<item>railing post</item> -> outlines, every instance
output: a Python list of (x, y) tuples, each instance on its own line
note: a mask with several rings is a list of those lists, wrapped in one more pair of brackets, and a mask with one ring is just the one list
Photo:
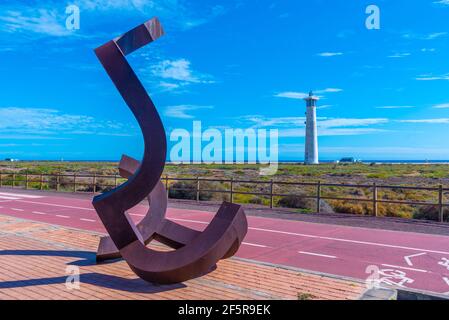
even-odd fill
[(198, 176), (196, 179), (196, 201), (199, 202), (200, 198), (200, 181)]
[(60, 173), (57, 173), (56, 178), (57, 178), (56, 191), (59, 192), (60, 186)]
[(2, 173), (0, 173), (0, 189), (3, 185), (2, 176)]
[(73, 178), (73, 192), (76, 193), (76, 188), (77, 190), (76, 185), (76, 173), (74, 173)]
[(93, 188), (92, 188), (94, 195), (96, 192), (96, 173), (94, 173), (93, 180)]
[(270, 209), (273, 209), (273, 185), (274, 183), (272, 179), (270, 182)]
[(40, 190), (43, 190), (43, 174), (40, 174), (40, 188), (39, 186)]
[(12, 186), (13, 189), (15, 186), (15, 179), (16, 175), (17, 174), (13, 173)]
[(167, 174), (165, 177), (165, 187), (167, 195), (167, 199), (169, 196), (169, 183), (168, 185), (169, 178)]
[(378, 215), (378, 188), (375, 182), (373, 185), (373, 214), (376, 218)]
[(26, 172), (25, 175), (25, 189), (28, 189), (28, 172)]
[(233, 203), (234, 203), (234, 178), (231, 178), (230, 185), (230, 202)]
[(318, 181), (317, 186), (317, 194), (316, 203), (317, 209), (317, 213), (320, 213), (321, 209), (321, 205), (320, 207), (321, 201), (321, 181)]
[(443, 186), (441, 185), (439, 185), (438, 192), (439, 193), (438, 198), (438, 209), (440, 222), (444, 222), (444, 216), (443, 199)]
[(118, 185), (117, 177), (117, 174), (115, 174), (114, 177), (114, 183), (116, 189)]

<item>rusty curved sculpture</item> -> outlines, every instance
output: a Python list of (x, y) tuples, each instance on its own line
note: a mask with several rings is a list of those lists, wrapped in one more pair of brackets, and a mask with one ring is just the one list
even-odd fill
[[(243, 240), (248, 228), (245, 214), (241, 206), (224, 202), (211, 222), (202, 233), (165, 219), (167, 201), (165, 189), (160, 179), (164, 168), (167, 148), (165, 130), (154, 104), (125, 58), (129, 54), (163, 35), (163, 30), (157, 18), (156, 17), (96, 49), (95, 53), (138, 122), (144, 138), (144, 154), (141, 163), (125, 155), (121, 160), (119, 169), (122, 176), (128, 178), (126, 182), (110, 192), (94, 197), (93, 205), (110, 236), (101, 238), (97, 255), (98, 260), (122, 257), (139, 277), (149, 282), (166, 283), (182, 282), (206, 273), (212, 269), (218, 260), (232, 256), (238, 249)], [(126, 211), (138, 204), (147, 197), (150, 208), (145, 218), (136, 226), (130, 218)], [(145, 246), (154, 238), (176, 249), (168, 252), (155, 251)]]

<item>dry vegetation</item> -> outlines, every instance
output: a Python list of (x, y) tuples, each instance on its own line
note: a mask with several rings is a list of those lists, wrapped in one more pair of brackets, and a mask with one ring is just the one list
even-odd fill
[[(181, 178), (201, 178), (252, 180), (264, 182), (274, 181), (338, 183), (413, 186), (436, 187), (441, 184), (449, 189), (449, 164), (350, 164), (346, 165), (326, 164), (315, 166), (306, 166), (299, 164), (281, 164), (276, 175), (271, 177), (259, 176), (259, 165), (176, 165), (166, 164), (164, 175)], [(93, 178), (82, 177), (86, 175), (117, 175), (117, 163), (105, 162), (0, 162), (0, 172), (2, 172), (3, 185), (7, 185), (12, 173), (16, 173), (17, 186), (24, 186), (25, 173), (36, 181), (29, 184), (29, 188), (40, 188), (40, 174), (68, 174), (57, 182), (55, 177), (46, 177), (42, 185), (42, 189), (56, 189), (58, 182), (60, 190), (73, 191), (73, 174), (77, 175), (77, 191), (93, 191)], [(291, 208), (301, 212), (313, 212), (316, 205), (314, 199), (305, 199), (304, 196), (313, 196), (316, 192), (315, 188), (286, 185), (275, 185), (273, 192), (279, 194), (291, 194), (292, 196), (274, 197), (274, 205)], [(415, 206), (399, 204), (379, 204), (379, 215), (412, 218), (437, 219), (437, 208), (433, 206)], [(378, 199), (401, 200), (424, 202), (437, 202), (437, 192), (402, 189), (379, 189)], [(324, 203), (325, 209), (337, 212), (368, 215), (373, 213), (372, 202), (352, 202), (336, 200), (329, 200)], [(372, 188), (322, 187), (322, 195), (326, 197), (338, 197), (368, 199), (372, 197)], [(170, 196), (174, 198), (196, 199), (196, 182), (172, 182)], [(246, 183), (234, 183), (235, 192), (268, 193), (270, 187), (269, 183), (250, 184)], [(271, 199), (266, 196), (243, 194), (234, 194), (234, 202), (269, 205)], [(99, 192), (108, 190), (115, 185), (115, 178), (96, 177), (95, 190)], [(201, 189), (214, 190), (230, 190), (230, 182), (201, 182)], [(229, 194), (224, 194), (209, 192), (201, 192), (200, 200), (229, 200)], [(444, 191), (444, 201), (449, 203), (449, 191)], [(449, 206), (445, 209), (446, 219), (449, 219)], [(120, 184), (124, 180), (118, 179), (116, 183)]]

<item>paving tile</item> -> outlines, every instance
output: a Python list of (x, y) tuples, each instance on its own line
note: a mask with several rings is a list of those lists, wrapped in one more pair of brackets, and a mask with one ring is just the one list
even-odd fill
[[(157, 285), (148, 283), (138, 278), (124, 261), (100, 264), (95, 264), (95, 252), (100, 236), (94, 233), (29, 221), (0, 215), (0, 299), (11, 300), (17, 299), (32, 300), (94, 300), (111, 299), (115, 300), (160, 299), (192, 300), (205, 299), (217, 300), (260, 299), (327, 299), (342, 300), (359, 298), (364, 291), (364, 286), (360, 283), (317, 275), (233, 258), (219, 262), (216, 270), (200, 278), (173, 285)], [(77, 266), (80, 272), (80, 289), (66, 287), (68, 266)], [(156, 244), (159, 251), (167, 249)]]

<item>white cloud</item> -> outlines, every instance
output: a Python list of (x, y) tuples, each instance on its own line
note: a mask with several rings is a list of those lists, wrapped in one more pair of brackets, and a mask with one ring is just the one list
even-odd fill
[[(126, 13), (133, 17), (147, 17), (158, 16), (162, 20), (172, 27), (183, 29), (189, 29), (206, 23), (227, 12), (226, 8), (220, 5), (210, 6), (203, 6), (200, 11), (193, 11), (188, 3), (184, 0), (73, 0), (69, 3), (79, 7), (82, 16), (84, 12), (98, 14), (107, 14)], [(23, 3), (19, 3), (12, 5), (2, 1), (0, 4), (0, 31), (18, 33), (20, 32), (24, 34), (24, 38), (29, 40), (32, 36), (61, 36), (74, 35), (81, 36), (84, 28), (82, 28), (76, 32), (66, 29), (65, 25), (65, 21), (67, 17), (65, 10), (67, 4), (63, 3), (59, 0), (48, 0), (44, 1), (40, 1), (38, 5), (34, 5)], [(96, 18), (95, 21), (101, 21), (101, 19)]]
[(449, 73), (447, 74), (438, 76), (428, 75), (422, 75), (415, 78), (416, 80), (421, 81), (432, 81), (445, 80), (449, 80)]
[[(102, 10), (100, 11), (109, 10), (118, 10), (116, 9), (125, 10), (134, 10), (145, 11), (151, 9), (156, 9), (157, 3), (151, 0), (147, 1), (137, 0), (76, 0), (72, 3), (74, 3), (84, 10)], [(173, 2), (176, 3), (176, 1)]]
[[(387, 132), (387, 130), (369, 127), (369, 126), (386, 124), (390, 120), (383, 118), (369, 118), (363, 119), (341, 118), (330, 119), (326, 118), (317, 118), (320, 137), (321, 136), (343, 136), (358, 135), (373, 134)], [(257, 115), (243, 117), (243, 120), (252, 123), (254, 128), (274, 128), (279, 129), (279, 137), (303, 137), (305, 134), (305, 117), (289, 117), (269, 118)]]
[(433, 106), (433, 108), (438, 109), (448, 109), (449, 107), (449, 103), (445, 103), (441, 104), (438, 104)]
[(318, 127), (323, 128), (349, 127), (365, 126), (374, 125), (384, 124), (389, 122), (389, 120), (385, 118), (368, 118), (364, 119), (344, 118), (337, 118), (333, 119), (328, 119), (320, 121), (318, 121)]
[(164, 60), (152, 67), (152, 73), (156, 76), (164, 79), (195, 83), (212, 83), (215, 82), (209, 79), (212, 78), (208, 75), (199, 74), (191, 69), (191, 62), (186, 59), (179, 59), (175, 60)]
[(392, 58), (404, 58), (412, 55), (410, 54), (412, 53), (397, 53), (393, 54), (387, 57)]
[(326, 153), (338, 153), (359, 154), (374, 155), (385, 154), (402, 155), (406, 154), (415, 156), (425, 154), (427, 155), (432, 154), (439, 154), (446, 155), (449, 153), (449, 149), (439, 148), (422, 148), (394, 146), (395, 147), (379, 147), (371, 146), (369, 147), (321, 147), (319, 152)]
[(207, 106), (187, 105), (178, 105), (176, 106), (170, 106), (166, 108), (165, 115), (168, 117), (182, 119), (192, 119), (196, 118), (192, 115), (187, 113), (187, 112), (201, 109), (211, 109), (214, 107), (212, 106)]
[(378, 109), (408, 109), (415, 108), (415, 106), (383, 106), (379, 107), (375, 107)]
[(449, 6), (449, 0), (442, 0), (438, 1), (435, 1), (432, 3), (441, 5), (445, 6)]
[[(352, 127), (359, 126), (365, 126), (383, 124), (390, 122), (385, 118), (328, 118), (318, 117), (318, 126), (322, 128)], [(252, 122), (256, 127), (285, 126), (286, 127), (299, 126), (303, 127), (304, 125), (305, 117), (280, 117), (268, 118), (263, 116), (257, 115), (250, 116), (242, 117), (246, 121)]]
[(298, 92), (282, 92), (277, 94), (276, 93), (275, 97), (286, 98), (293, 99), (297, 99), (301, 100), (309, 96), (309, 94), (308, 93)]
[(160, 60), (154, 64), (138, 68), (143, 81), (163, 91), (169, 91), (175, 93), (187, 92), (187, 87), (193, 84), (212, 84), (216, 82), (211, 75), (199, 72), (193, 69), (190, 61), (184, 58), (177, 59), (166, 59)]
[(445, 32), (436, 32), (432, 33), (426, 34), (404, 33), (402, 36), (403, 38), (408, 39), (427, 40), (433, 40), (439, 38), (444, 37), (449, 33)]
[(435, 119), (420, 119), (402, 120), (398, 120), (398, 122), (405, 123), (425, 124), (449, 124), (449, 118), (437, 118)]
[(345, 53), (339, 52), (324, 52), (316, 54), (321, 57), (329, 57), (340, 56), (344, 54)]
[(4, 107), (6, 108), (0, 108), (0, 138), (5, 139), (9, 136), (14, 135), (35, 135), (41, 137), (54, 135), (58, 136), (62, 134), (72, 134), (76, 135), (81, 134), (114, 135), (130, 135), (129, 132), (134, 130), (132, 126), (127, 126), (114, 121), (98, 120), (90, 116), (65, 114), (55, 109), (37, 108)]
[[(309, 96), (309, 93), (301, 92), (288, 91), (284, 92), (276, 93), (275, 97), (292, 99), (296, 99), (301, 100)], [(338, 93), (343, 91), (343, 89), (335, 88), (325, 88), (327, 89), (317, 90), (313, 92), (319, 94), (330, 93)], [(317, 96), (318, 98), (322, 98), (322, 96)]]
[(304, 126), (305, 117), (286, 117), (268, 118), (263, 116), (257, 115), (251, 115), (240, 118), (253, 124), (253, 127), (259, 128), (268, 127), (283, 127), (300, 126)]
[[(346, 136), (365, 135), (383, 133), (388, 132), (387, 130), (372, 128), (322, 128), (318, 131), (319, 136)], [(305, 136), (305, 132), (304, 128), (297, 128), (293, 129), (279, 129), (279, 137), (288, 138), (303, 137)]]
[(37, 9), (32, 9), (27, 9), (23, 12), (9, 10), (0, 15), (1, 26), (0, 30), (10, 33), (20, 32), (33, 33), (54, 36), (66, 36), (73, 33), (65, 28), (64, 19), (55, 10)]
[(333, 107), (333, 105), (322, 105), (317, 107), (318, 110), (327, 109)]
[(315, 91), (315, 93), (320, 93), (318, 94), (325, 93), (338, 93), (343, 91), (343, 89), (335, 88), (325, 88), (327, 89), (319, 90)]
[(189, 60), (181, 58), (182, 59), (168, 60), (170, 59), (163, 60), (156, 64), (148, 67), (142, 68), (139, 71), (144, 75), (144, 79), (149, 79), (149, 82), (154, 84), (154, 80), (156, 79), (157, 85), (167, 91), (172, 91), (177, 90), (192, 84), (210, 84), (215, 83), (211, 75), (201, 73), (196, 71), (191, 68), (191, 63)]
[(161, 81), (159, 84), (159, 86), (167, 90), (172, 90), (177, 89), (181, 87), (181, 84), (169, 83), (170, 82)]
[(447, 32), (437, 32), (439, 33), (434, 33), (427, 35), (426, 39), (429, 40), (431, 40), (442, 37), (447, 35)]

